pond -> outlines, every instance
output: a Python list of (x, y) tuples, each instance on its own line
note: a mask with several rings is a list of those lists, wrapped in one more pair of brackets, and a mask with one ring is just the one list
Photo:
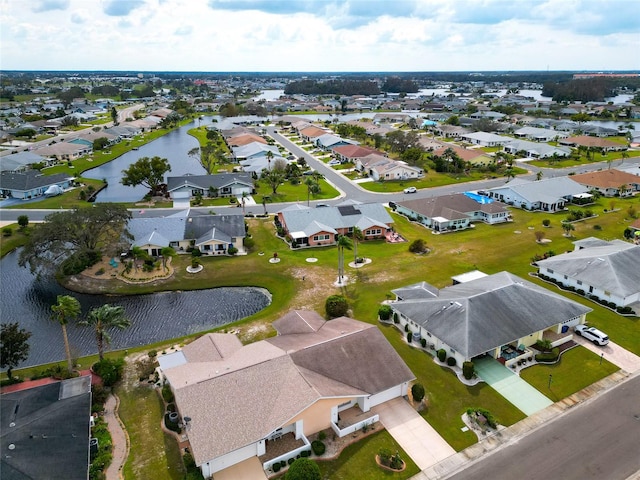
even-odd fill
[[(64, 294), (74, 295), (81, 302), (83, 316), (92, 308), (108, 303), (123, 306), (132, 325), (125, 330), (111, 332), (113, 349), (127, 349), (204, 331), (242, 319), (259, 312), (271, 303), (270, 293), (263, 289), (251, 287), (228, 287), (194, 291), (180, 291), (131, 296), (116, 296), (77, 294), (66, 290), (53, 280), (38, 279), (30, 273), (29, 269), (18, 266), (19, 251), (14, 251), (0, 260), (0, 310), (2, 323), (18, 322), (21, 327), (31, 332), (29, 357), (21, 366), (30, 366), (62, 360), (65, 356), (61, 328), (57, 322), (51, 320), (51, 305), (55, 304), (57, 295)], [(97, 353), (94, 331), (89, 327), (79, 327), (70, 322), (67, 327), (73, 357), (78, 357)]]

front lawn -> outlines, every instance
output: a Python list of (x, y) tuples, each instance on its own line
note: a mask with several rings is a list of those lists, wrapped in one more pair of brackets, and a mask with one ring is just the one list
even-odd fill
[[(420, 470), (389, 433), (384, 429), (345, 448), (337, 460), (327, 461), (317, 461), (320, 468), (322, 478), (334, 480), (371, 479), (407, 479), (417, 474)], [(394, 453), (399, 452), (400, 457), (406, 464), (406, 469), (402, 472), (392, 472), (381, 469), (376, 463), (375, 457), (382, 447)]]
[[(520, 375), (525, 381), (533, 386), (543, 394), (555, 402), (563, 399), (579, 391), (619, 370), (617, 366), (609, 362), (606, 357), (602, 358), (584, 347), (579, 346), (563, 353), (560, 362), (552, 365), (546, 365), (538, 364), (521, 371)], [(551, 374), (551, 385), (549, 388), (549, 378)]]

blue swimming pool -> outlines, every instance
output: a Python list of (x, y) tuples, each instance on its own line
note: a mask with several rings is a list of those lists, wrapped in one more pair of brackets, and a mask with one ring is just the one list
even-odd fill
[(493, 199), (490, 198), (486, 196), (480, 195), (474, 192), (473, 192), (468, 191), (463, 194), (481, 204), (488, 204), (493, 202)]

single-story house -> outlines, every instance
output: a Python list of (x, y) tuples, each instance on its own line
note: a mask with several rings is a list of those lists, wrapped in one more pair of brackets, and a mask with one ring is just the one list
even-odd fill
[[(236, 468), (251, 468), (259, 475), (273, 472), (272, 466), (311, 450), (308, 436), (329, 428), (340, 438), (379, 421), (379, 416), (370, 411), (373, 407), (407, 394), (409, 384), (415, 377), (376, 326), (346, 317), (326, 321), (314, 311), (292, 311), (273, 323), (277, 336), (243, 346), (235, 335), (218, 333), (206, 334), (176, 352), (158, 357), (160, 374), (173, 391), (178, 412), (184, 422), (194, 460), (206, 479), (219, 473), (226, 478), (237, 478)], [(271, 453), (286, 441), (290, 448), (275, 455)]]
[(451, 150), (460, 158), (464, 161), (477, 165), (487, 165), (495, 163), (495, 158), (491, 156), (486, 152), (480, 149), (469, 149), (453, 145), (444, 145), (433, 151), (433, 155), (439, 156), (443, 156), (447, 150)]
[(269, 143), (262, 137), (256, 134), (252, 133), (245, 133), (243, 134), (237, 135), (226, 139), (226, 142), (229, 147), (237, 147), (246, 145), (255, 142), (265, 144)]
[(593, 148), (598, 148), (605, 152), (612, 151), (621, 151), (627, 149), (627, 145), (619, 143), (599, 137), (583, 135), (578, 135), (565, 138), (559, 140), (560, 144), (576, 148), (580, 147)]
[(69, 161), (77, 159), (85, 155), (91, 154), (93, 150), (92, 144), (89, 145), (85, 144), (76, 144), (68, 142), (61, 142), (39, 148), (36, 150), (37, 154), (46, 157), (51, 157), (56, 159), (59, 161)]
[(253, 142), (242, 146), (232, 148), (232, 153), (235, 160), (237, 161), (253, 159), (259, 157), (267, 157), (269, 152), (274, 156), (280, 156), (280, 152), (277, 146), (273, 145), (267, 145), (257, 142)]
[(65, 190), (72, 186), (74, 178), (68, 175), (63, 173), (51, 175), (44, 175), (36, 170), (28, 170), (23, 172), (4, 172), (0, 173), (0, 196), (7, 198), (28, 199), (44, 195), (50, 187), (55, 186)]
[(535, 181), (520, 179), (516, 179), (504, 185), (492, 188), (487, 190), (488, 196), (504, 203), (528, 210), (536, 210), (548, 212), (555, 212), (563, 210), (566, 204), (572, 201), (573, 197), (588, 195), (588, 188), (574, 181), (568, 177), (557, 177)]
[(473, 276), (468, 280), (442, 289), (438, 289), (424, 282), (403, 287), (392, 291), (398, 298), (389, 304), (397, 315), (401, 326), (407, 325), (416, 338), (425, 338), (430, 348), (435, 350), (444, 349), (449, 357), (455, 358), (457, 365), (481, 356), (488, 355), (501, 361), (514, 360), (510, 353), (517, 352), (526, 352), (526, 348), (545, 338), (545, 332), (551, 332), (547, 337), (557, 338), (565, 332), (570, 339), (571, 334), (566, 331), (571, 327), (585, 322), (586, 315), (592, 309), (505, 271), (491, 275)]
[(493, 133), (485, 132), (478, 131), (478, 132), (469, 133), (465, 133), (460, 136), (462, 140), (466, 141), (470, 143), (482, 146), (488, 147), (501, 146), (511, 140), (512, 138), (499, 135)]
[(319, 137), (326, 134), (331, 133), (331, 131), (326, 129), (320, 128), (314, 125), (310, 125), (300, 129), (298, 131), (299, 136), (303, 139), (308, 142), (313, 142)]
[(188, 192), (192, 198), (195, 195), (209, 196), (209, 192), (214, 192), (213, 196), (221, 196), (219, 197), (249, 195), (253, 193), (254, 187), (252, 176), (247, 173), (222, 173), (213, 175), (189, 175), (174, 177), (167, 177), (167, 191), (173, 199), (175, 193), (180, 192)]
[(514, 136), (518, 138), (525, 138), (532, 141), (539, 142), (547, 142), (554, 141), (568, 137), (567, 133), (545, 128), (539, 128), (531, 126), (526, 126), (514, 131)]
[(0, 459), (0, 469), (3, 479), (53, 479), (88, 480), (91, 437), (91, 376), (83, 376), (14, 392), (3, 393), (0, 405), (0, 448), (3, 453)]
[[(502, 223), (510, 220), (511, 216), (505, 204), (486, 197), (474, 195), (469, 196), (465, 194), (451, 194), (421, 199), (408, 200), (395, 203), (397, 212), (417, 221), (436, 232), (448, 232), (470, 228), (473, 222), (480, 221), (490, 224)], [(474, 197), (483, 200), (478, 202)]]
[(454, 125), (443, 124), (439, 124), (433, 128), (435, 134), (442, 136), (446, 138), (460, 138), (466, 134), (472, 133), (472, 130), (468, 128)]
[(357, 145), (346, 145), (342, 146), (333, 147), (332, 149), (337, 160), (338, 160), (342, 163), (351, 162), (355, 164), (356, 160), (371, 154), (376, 153), (382, 155), (384, 154), (377, 150), (370, 147), (363, 146)]
[(424, 175), (424, 171), (420, 168), (409, 165), (405, 162), (391, 159), (376, 153), (373, 153), (357, 159), (354, 168), (359, 171), (366, 172), (369, 177), (376, 181), (403, 180), (420, 178)]
[(359, 228), (365, 240), (385, 238), (385, 234), (390, 230), (393, 220), (382, 204), (376, 203), (364, 203), (346, 202), (340, 205), (317, 208), (305, 207), (301, 205), (293, 205), (278, 212), (276, 218), (276, 224), (282, 228), (285, 235), (290, 235), (293, 245), (297, 247), (306, 246), (310, 247), (319, 246), (335, 245), (338, 235), (350, 235), (355, 227)]
[(633, 195), (640, 190), (640, 177), (626, 172), (615, 169), (604, 170), (572, 175), (572, 180), (581, 184), (587, 187), (591, 190), (596, 190), (605, 196), (610, 197), (616, 196), (625, 197)]
[(345, 139), (337, 135), (328, 133), (313, 139), (313, 143), (318, 147), (324, 150), (330, 150), (336, 147), (344, 146), (349, 145), (356, 145), (359, 143), (354, 140)]
[(582, 132), (586, 135), (601, 137), (612, 136), (619, 136), (620, 132), (616, 129), (594, 125), (590, 125), (586, 124), (582, 126)]
[(244, 217), (240, 215), (211, 215), (196, 211), (185, 210), (169, 216), (156, 218), (133, 218), (128, 221), (127, 228), (133, 239), (131, 246), (139, 247), (153, 257), (159, 257), (163, 248), (172, 247), (177, 253), (185, 253), (192, 249), (198, 249), (204, 255), (227, 255), (232, 247), (237, 249), (237, 254), (246, 254), (243, 243), (246, 234)]
[(539, 158), (549, 158), (554, 156), (561, 157), (567, 157), (571, 155), (571, 150), (569, 147), (559, 146), (553, 146), (546, 143), (528, 141), (526, 140), (512, 140), (504, 144), (503, 150), (508, 153), (515, 155), (519, 155), (522, 151), (526, 157)]
[(5, 172), (16, 172), (25, 170), (33, 165), (38, 164), (50, 165), (51, 160), (30, 151), (23, 151), (20, 152), (0, 157), (0, 171)]
[(614, 240), (609, 242), (597, 239), (600, 242), (584, 243), (576, 243), (576, 250), (571, 252), (558, 255), (536, 262), (540, 273), (552, 278), (566, 286), (573, 287), (590, 296), (613, 303), (617, 306), (626, 306), (640, 302), (640, 245), (636, 245), (619, 240)]

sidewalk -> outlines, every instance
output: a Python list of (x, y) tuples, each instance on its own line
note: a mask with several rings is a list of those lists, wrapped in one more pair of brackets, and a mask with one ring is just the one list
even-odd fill
[(433, 480), (444, 479), (465, 468), (488, 453), (518, 441), (522, 437), (554, 420), (574, 407), (591, 399), (625, 381), (631, 377), (630, 373), (619, 371), (562, 400), (483, 440), (454, 455), (453, 455), (413, 476), (411, 480)]
[(127, 459), (129, 452), (129, 438), (123, 427), (122, 423), (117, 414), (117, 410), (119, 405), (119, 399), (115, 394), (110, 394), (104, 406), (104, 419), (107, 423), (108, 429), (112, 438), (112, 461), (106, 471), (106, 480), (120, 480), (123, 478), (122, 473), (122, 469)]
[(616, 344), (614, 342), (610, 342), (604, 347), (598, 346), (582, 337), (576, 334), (574, 337), (574, 341), (605, 359), (621, 368), (622, 369), (630, 373), (634, 373), (640, 370), (640, 357)]

